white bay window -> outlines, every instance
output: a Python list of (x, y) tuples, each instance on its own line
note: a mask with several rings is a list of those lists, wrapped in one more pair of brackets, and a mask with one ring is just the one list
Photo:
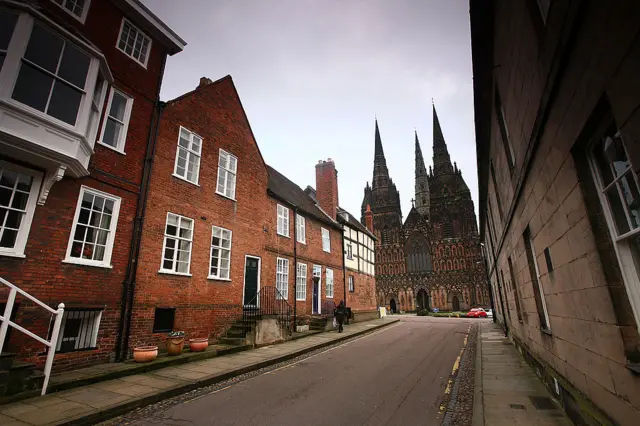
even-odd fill
[(62, 178), (66, 172), (73, 177), (87, 176), (89, 160), (92, 154), (107, 87), (113, 80), (103, 54), (94, 47), (55, 23), (28, 4), (8, 3), (0, 8), (0, 137), (0, 152), (12, 157), (22, 158), (45, 170), (43, 191), (38, 202), (44, 204), (51, 185)]

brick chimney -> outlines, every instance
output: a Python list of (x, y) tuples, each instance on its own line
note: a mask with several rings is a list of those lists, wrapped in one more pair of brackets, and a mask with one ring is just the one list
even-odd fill
[(370, 207), (369, 203), (368, 205), (367, 203), (366, 210), (364, 213), (365, 221), (365, 225), (368, 230), (373, 234), (374, 231), (373, 226), (373, 214), (370, 208)]
[(199, 88), (200, 88), (207, 85), (212, 83), (212, 80), (206, 77), (201, 77), (200, 80), (198, 87)]
[(338, 192), (337, 171), (335, 168), (335, 164), (331, 158), (326, 161), (320, 160), (316, 166), (316, 197), (321, 208), (330, 216), (335, 220), (336, 219), (338, 203)]

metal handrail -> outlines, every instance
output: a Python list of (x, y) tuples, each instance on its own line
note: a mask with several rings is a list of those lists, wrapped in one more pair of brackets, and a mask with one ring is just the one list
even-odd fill
[[(44, 371), (45, 378), (42, 389), (41, 395), (45, 395), (48, 385), (52, 366), (55, 354), (55, 348), (58, 338), (65, 305), (60, 303), (57, 310), (51, 308), (28, 293), (0, 277), (0, 283), (10, 288), (10, 290), (3, 315), (0, 315), (0, 353), (1, 355), (9, 325), (48, 347)], [(34, 334), (10, 320), (16, 296), (18, 293), (39, 305), (47, 310), (55, 316), (54, 326), (49, 340), (44, 339)]]
[(274, 285), (261, 288), (250, 302), (244, 305), (242, 320), (244, 334), (250, 332), (256, 324), (259, 317), (263, 316), (275, 316), (283, 331), (292, 334), (292, 326), (291, 322), (292, 318), (291, 313), (292, 308), (279, 290)]

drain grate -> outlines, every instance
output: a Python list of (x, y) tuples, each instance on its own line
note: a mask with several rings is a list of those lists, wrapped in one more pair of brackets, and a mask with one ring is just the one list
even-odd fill
[(552, 410), (557, 408), (553, 402), (552, 399), (546, 396), (530, 396), (529, 398), (536, 409), (541, 410)]
[(510, 406), (510, 408), (515, 409), (522, 410), (526, 410), (526, 407), (524, 405), (520, 404), (509, 404)]

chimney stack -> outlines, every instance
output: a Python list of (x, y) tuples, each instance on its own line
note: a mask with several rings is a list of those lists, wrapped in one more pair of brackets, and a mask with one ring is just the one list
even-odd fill
[(200, 88), (207, 85), (212, 83), (212, 80), (206, 77), (201, 77), (200, 80), (198, 87), (199, 88)]
[(319, 206), (330, 216), (335, 220), (338, 206), (338, 192), (337, 171), (335, 168), (335, 164), (331, 158), (326, 161), (320, 160), (316, 166), (316, 196)]
[(373, 224), (373, 214), (370, 208), (370, 207), (369, 203), (368, 205), (367, 203), (366, 210), (364, 213), (365, 221), (365, 225), (368, 230), (373, 234), (374, 233)]

